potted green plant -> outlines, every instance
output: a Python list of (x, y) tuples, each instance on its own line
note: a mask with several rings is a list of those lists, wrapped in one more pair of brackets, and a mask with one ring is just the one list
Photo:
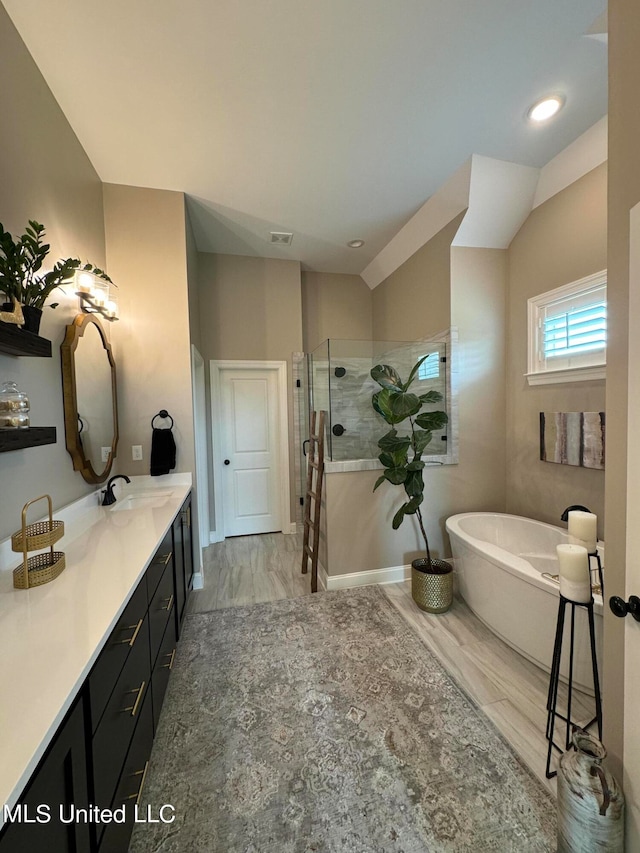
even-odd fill
[(0, 223), (0, 304), (0, 310), (8, 312), (15, 308), (19, 302), (15, 295), (19, 281), (20, 259), (20, 242), (16, 243), (10, 233), (4, 230), (4, 227)]
[[(50, 245), (43, 242), (46, 228), (35, 220), (30, 220), (24, 234), (17, 241), (0, 223), (0, 292), (4, 294), (9, 302), (15, 301), (21, 305), (24, 316), (24, 328), (28, 331), (38, 333), (43, 308), (53, 290), (70, 279), (82, 263), (79, 259), (69, 258), (57, 261), (49, 272), (42, 272), (42, 266), (50, 250)], [(101, 270), (88, 263), (81, 267), (110, 282), (109, 277)], [(58, 303), (51, 303), (49, 307), (56, 308)]]
[[(371, 377), (382, 388), (372, 396), (372, 407), (392, 428), (376, 442), (381, 451), (378, 457), (385, 469), (374, 485), (374, 492), (384, 481), (404, 488), (405, 500), (394, 515), (392, 526), (394, 530), (399, 528), (406, 516), (415, 516), (425, 545), (426, 556), (412, 561), (412, 595), (419, 607), (430, 612), (444, 612), (450, 607), (452, 599), (452, 565), (444, 561), (432, 558), (421, 510), (424, 499), (424, 463), (422, 456), (432, 439), (433, 432), (442, 429), (449, 420), (445, 411), (422, 411), (425, 406), (441, 402), (442, 395), (434, 390), (419, 395), (408, 390), (418, 375), (419, 369), (428, 355), (416, 362), (405, 383), (393, 367), (383, 364), (376, 365), (371, 371)], [(402, 433), (396, 428), (400, 425), (406, 425)]]

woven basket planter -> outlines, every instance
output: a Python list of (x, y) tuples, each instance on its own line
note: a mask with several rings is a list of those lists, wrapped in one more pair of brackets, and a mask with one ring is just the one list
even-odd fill
[(430, 567), (427, 558), (413, 560), (411, 573), (412, 581), (412, 597), (419, 608), (430, 613), (444, 613), (450, 608), (453, 598), (453, 568), (451, 564), (445, 561), (432, 559)]

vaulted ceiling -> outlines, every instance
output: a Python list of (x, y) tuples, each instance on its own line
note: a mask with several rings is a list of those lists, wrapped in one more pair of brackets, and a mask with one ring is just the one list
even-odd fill
[[(201, 250), (301, 260), (305, 269), (360, 273), (417, 210), (473, 153), (540, 167), (604, 115), (607, 109), (607, 48), (603, 33), (603, 0), (279, 0), (41, 0), (2, 0), (103, 182), (185, 191), (198, 246)], [(567, 103), (557, 118), (535, 128), (525, 119), (528, 106), (549, 92), (561, 92)], [(269, 231), (294, 232), (291, 246), (270, 245)], [(367, 241), (361, 249), (346, 248), (354, 237)]]

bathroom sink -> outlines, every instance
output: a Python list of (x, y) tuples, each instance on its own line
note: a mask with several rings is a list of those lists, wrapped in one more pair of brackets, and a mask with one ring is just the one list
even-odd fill
[(172, 491), (161, 491), (140, 492), (128, 495), (118, 500), (111, 508), (111, 512), (118, 511), (132, 510), (139, 508), (151, 508), (160, 507), (164, 505), (172, 494)]

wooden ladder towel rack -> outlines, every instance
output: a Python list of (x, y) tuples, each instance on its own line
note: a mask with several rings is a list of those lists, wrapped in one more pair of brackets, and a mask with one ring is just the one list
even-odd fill
[[(307, 481), (305, 503), (304, 530), (302, 561), (302, 573), (306, 574), (308, 570), (308, 563), (311, 559), (311, 592), (316, 593), (318, 588), (317, 577), (319, 535), (320, 531), (320, 519), (324, 466), (325, 411), (313, 411), (311, 415), (307, 471)], [(312, 500), (314, 507), (312, 520), (311, 506)]]

